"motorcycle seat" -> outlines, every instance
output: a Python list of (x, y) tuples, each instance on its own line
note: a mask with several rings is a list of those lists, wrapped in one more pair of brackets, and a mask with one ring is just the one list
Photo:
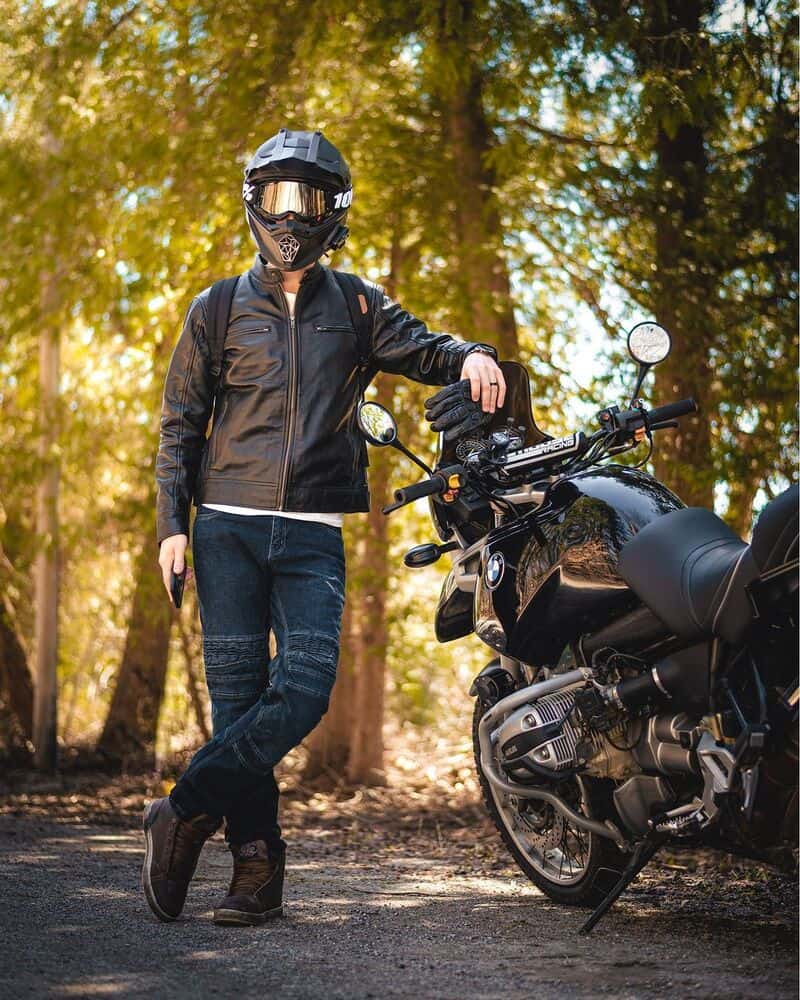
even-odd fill
[(751, 547), (756, 562), (763, 573), (767, 572), (798, 557), (798, 535), (800, 503), (800, 486), (794, 484), (770, 502), (762, 512), (753, 531)]
[(684, 508), (659, 517), (644, 527), (622, 548), (618, 569), (621, 576), (650, 609), (681, 639), (696, 640), (714, 634), (731, 643), (738, 642), (756, 614), (745, 587), (761, 573), (752, 549), (712, 512), (703, 508)]

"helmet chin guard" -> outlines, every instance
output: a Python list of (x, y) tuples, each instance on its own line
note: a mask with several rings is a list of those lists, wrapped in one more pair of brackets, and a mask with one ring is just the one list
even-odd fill
[(292, 264), (300, 248), (300, 244), (298, 240), (290, 234), (286, 234), (278, 239), (278, 246), (283, 262), (287, 264)]
[(245, 170), (243, 196), (248, 226), (261, 255), (272, 266), (285, 271), (301, 270), (311, 265), (325, 253), (343, 247), (349, 233), (345, 223), (352, 198), (352, 189), (349, 168), (338, 150), (319, 132), (305, 132), (282, 129), (258, 148)]

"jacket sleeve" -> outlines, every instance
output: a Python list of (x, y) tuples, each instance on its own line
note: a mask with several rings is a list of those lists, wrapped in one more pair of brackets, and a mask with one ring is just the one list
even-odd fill
[(189, 514), (197, 474), (206, 438), (206, 430), (212, 409), (216, 383), (211, 371), (211, 363), (205, 336), (206, 311), (204, 298), (198, 295), (192, 302), (185, 317), (181, 333), (171, 356), (164, 387), (160, 423), (160, 438), (156, 460), (157, 506), (157, 541), (159, 546), (164, 538), (181, 533), (189, 535)]
[(464, 341), (448, 334), (431, 332), (424, 322), (412, 315), (389, 297), (381, 286), (373, 284), (371, 291), (373, 322), (371, 353), (373, 363), (379, 370), (404, 375), (414, 380), (428, 385), (441, 386), (457, 382), (465, 357), (477, 347), (486, 348), (497, 361), (497, 352), (491, 345)]

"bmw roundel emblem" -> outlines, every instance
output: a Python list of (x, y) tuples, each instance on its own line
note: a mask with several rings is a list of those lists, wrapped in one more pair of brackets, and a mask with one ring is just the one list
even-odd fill
[(486, 564), (485, 571), (485, 582), (488, 589), (493, 590), (498, 586), (502, 579), (504, 573), (505, 563), (502, 553), (495, 553), (491, 555)]

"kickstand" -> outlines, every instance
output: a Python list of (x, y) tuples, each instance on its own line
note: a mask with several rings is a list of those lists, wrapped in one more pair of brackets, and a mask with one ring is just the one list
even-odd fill
[(639, 843), (633, 853), (629, 862), (621, 874), (618, 881), (601, 902), (580, 929), (580, 934), (588, 934), (613, 905), (622, 893), (649, 862), (665, 841), (665, 837), (655, 836), (647, 838)]

